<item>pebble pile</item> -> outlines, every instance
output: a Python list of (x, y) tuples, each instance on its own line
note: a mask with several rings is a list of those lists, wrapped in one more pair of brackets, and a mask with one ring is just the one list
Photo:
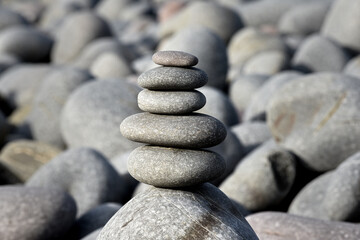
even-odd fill
[(226, 128), (220, 121), (210, 116), (193, 112), (203, 107), (206, 102), (205, 96), (200, 92), (193, 89), (204, 86), (207, 82), (207, 74), (201, 70), (193, 67), (199, 62), (196, 57), (188, 53), (177, 51), (164, 51), (153, 54), (153, 61), (162, 66), (143, 73), (138, 80), (138, 84), (145, 89), (138, 94), (138, 104), (140, 109), (147, 112), (133, 115), (125, 119), (120, 126), (121, 133), (127, 138), (133, 141), (149, 144), (135, 149), (130, 155), (128, 161), (128, 169), (131, 175), (138, 181), (158, 187), (183, 187), (195, 185), (210, 181), (221, 175), (225, 169), (225, 161), (220, 155), (214, 152), (201, 149), (217, 145), (226, 138)]

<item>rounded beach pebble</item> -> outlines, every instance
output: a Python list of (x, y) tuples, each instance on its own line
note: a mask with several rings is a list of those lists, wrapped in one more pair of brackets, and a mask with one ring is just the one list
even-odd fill
[(160, 65), (167, 66), (188, 67), (195, 66), (198, 62), (198, 58), (188, 53), (180, 51), (160, 51), (155, 53), (152, 57), (153, 62)]

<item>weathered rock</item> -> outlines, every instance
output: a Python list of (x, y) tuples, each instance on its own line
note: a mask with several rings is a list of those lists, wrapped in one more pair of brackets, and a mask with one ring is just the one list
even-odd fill
[(138, 104), (140, 109), (147, 112), (161, 114), (188, 114), (194, 111), (198, 110), (204, 106), (206, 102), (205, 96), (200, 92), (195, 90), (191, 91), (158, 91), (144, 90), (139, 93), (138, 98)]
[(46, 34), (36, 29), (31, 27), (19, 26), (14, 26), (1, 31), (0, 34), (0, 53), (6, 53), (11, 54), (15, 56), (23, 61), (32, 62), (38, 62), (45, 61), (49, 58), (50, 52), (52, 48), (53, 42), (52, 38)]
[(346, 221), (359, 221), (360, 219), (359, 214), (360, 188), (360, 153), (356, 153), (347, 159), (334, 170), (328, 172), (313, 180), (300, 191), (291, 204), (289, 209), (289, 213), (309, 217), (327, 220)]
[(132, 238), (151, 239), (212, 239), (216, 238), (223, 239), (258, 239), (254, 232), (242, 216), (236, 209), (230, 200), (220, 191), (210, 184), (204, 184), (196, 187), (179, 190), (163, 189), (151, 187), (149, 190), (138, 195), (121, 208), (105, 226), (100, 233), (98, 240), (113, 239), (117, 239), (125, 236), (130, 239)]
[(9, 9), (2, 7), (0, 10), (0, 31), (5, 29), (6, 28), (17, 25), (27, 25), (27, 23), (26, 19), (19, 14)]
[(69, 63), (75, 59), (86, 45), (92, 41), (98, 38), (107, 36), (111, 35), (110, 30), (108, 26), (105, 21), (98, 16), (91, 12), (87, 11), (83, 11), (81, 12), (72, 14), (67, 17), (59, 28), (57, 36), (52, 53), (52, 62), (60, 64)]
[(95, 59), (90, 68), (90, 72), (96, 77), (101, 79), (112, 78), (121, 78), (129, 75), (133, 72), (132, 71), (127, 61), (122, 55), (111, 52), (107, 52), (100, 55)]
[(335, 168), (344, 160), (359, 150), (360, 146), (359, 138), (360, 134), (356, 119), (360, 119), (358, 102), (360, 97), (359, 92), (360, 84), (359, 80), (345, 75), (328, 73), (321, 73), (304, 76), (288, 83), (275, 94), (270, 101), (267, 110), (267, 121), (273, 136), (278, 143), (285, 148), (293, 152), (310, 168), (317, 171), (327, 171)]
[(221, 121), (224, 125), (231, 126), (237, 124), (239, 120), (234, 106), (228, 97), (228, 96), (216, 88), (206, 86), (199, 89), (199, 91), (205, 95), (206, 99), (206, 103), (204, 107), (197, 111), (197, 112), (205, 114), (212, 116)]
[(277, 204), (284, 198), (289, 191), (294, 181), (296, 172), (295, 165), (295, 160), (291, 154), (285, 150), (277, 146), (273, 141), (269, 140), (260, 147), (244, 158), (238, 165), (232, 174), (220, 185), (220, 189), (228, 196), (241, 204), (247, 209), (251, 211), (257, 211)]
[(27, 186), (33, 186), (64, 189), (69, 192), (69, 194), (73, 196), (76, 202), (79, 216), (94, 207), (102, 203), (114, 201), (120, 201), (122, 197), (122, 193), (125, 187), (120, 177), (114, 169), (103, 156), (98, 152), (89, 148), (73, 148), (56, 157), (37, 171), (26, 183)]
[(126, 83), (125, 81), (113, 80), (106, 81), (95, 81), (84, 85), (77, 89), (71, 94), (62, 111), (61, 124), (62, 134), (66, 143), (71, 147), (86, 146), (92, 147), (100, 151), (110, 158), (120, 153), (133, 149), (138, 145), (125, 139), (118, 131), (115, 131), (123, 120), (130, 115), (141, 112), (137, 105), (136, 98), (141, 89), (133, 84)]
[(360, 55), (356, 57), (355, 57), (348, 62), (344, 68), (344, 74), (345, 74), (358, 78), (360, 78)]
[(214, 179), (222, 175), (225, 169), (225, 161), (221, 156), (213, 152), (202, 150), (194, 150), (184, 149), (168, 148), (153, 146), (143, 146), (134, 150), (130, 155), (128, 161), (128, 169), (131, 175), (136, 179), (141, 182), (158, 187), (165, 187), (167, 188), (191, 186), (203, 183)]
[(160, 43), (159, 50), (163, 51), (166, 50), (174, 50), (187, 52), (197, 57), (199, 60), (197, 67), (207, 73), (209, 79), (207, 85), (220, 89), (224, 89), (226, 84), (226, 78), (228, 67), (228, 62), (226, 45), (220, 38), (220, 37), (207, 28), (199, 26), (192, 26), (179, 31), (170, 38)]
[(190, 90), (204, 86), (207, 82), (208, 78), (206, 73), (200, 69), (194, 68), (167, 67), (166, 67), (158, 67), (145, 72), (139, 76), (138, 81), (139, 86), (149, 89), (154, 90)]
[(0, 187), (0, 206), (2, 210), (0, 212), (0, 238), (8, 240), (16, 240), (20, 239), (35, 240), (60, 239), (72, 225), (75, 220), (76, 210), (76, 206), (74, 201), (71, 197), (61, 190), (14, 186), (7, 186), (5, 187)]
[(343, 68), (348, 60), (348, 57), (344, 50), (335, 43), (326, 38), (319, 35), (312, 35), (303, 41), (303, 42), (296, 52), (292, 60), (292, 68), (299, 69), (308, 72), (322, 72), (326, 71), (331, 72), (340, 72)]
[(208, 2), (190, 2), (175, 16), (167, 21), (163, 22), (160, 26), (159, 33), (161, 37), (165, 37), (171, 34), (187, 27), (196, 25), (203, 26), (209, 29), (217, 34), (227, 43), (231, 37), (236, 31), (242, 27), (242, 23), (240, 17), (232, 10), (228, 8), (222, 6), (216, 3)]
[[(339, 0), (335, 0), (331, 7), (329, 12), (327, 15), (322, 28), (322, 34), (338, 42), (341, 46), (360, 51), (360, 2), (356, 1)], [(343, 14), (346, 12), (346, 15)]]
[(20, 141), (9, 142), (2, 150), (0, 156), (0, 165), (16, 177), (19, 182), (24, 182), (28, 180), (40, 167), (44, 165), (61, 152), (58, 148), (44, 143), (28, 140), (18, 140)]
[(159, 65), (167, 66), (182, 67), (190, 67), (195, 66), (198, 62), (198, 61), (197, 57), (185, 52), (177, 51), (160, 51), (155, 53), (152, 57), (153, 62)]
[(263, 212), (247, 216), (246, 218), (260, 239), (273, 240), (288, 240), (296, 238), (299, 239), (334, 240), (341, 239), (356, 240), (360, 238), (359, 224), (355, 224), (342, 222), (326, 221), (311, 218), (296, 216), (289, 214), (277, 212)]
[(170, 115), (160, 115), (148, 113), (138, 113), (127, 118), (121, 123), (120, 128), (121, 134), (130, 140), (138, 142), (146, 143), (163, 146), (183, 148), (202, 148), (211, 147), (218, 144), (224, 140), (226, 136), (226, 130), (223, 124), (218, 120), (212, 117), (202, 114), (194, 114), (174, 116)]
[(70, 94), (78, 87), (91, 80), (92, 76), (88, 72), (69, 67), (57, 67), (50, 72), (44, 79), (34, 100), (32, 112), (29, 121), (33, 137), (37, 140), (51, 144), (60, 148), (64, 148), (64, 142), (61, 134), (60, 123), (61, 111)]

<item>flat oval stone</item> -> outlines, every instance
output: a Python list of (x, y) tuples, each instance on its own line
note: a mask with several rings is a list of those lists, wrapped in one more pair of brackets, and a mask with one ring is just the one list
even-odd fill
[(145, 72), (139, 76), (138, 81), (138, 85), (144, 88), (155, 90), (190, 90), (204, 86), (208, 80), (207, 74), (203, 71), (199, 69), (195, 68), (166, 67), (158, 67)]
[(148, 112), (162, 114), (187, 114), (192, 112), (198, 110), (204, 106), (206, 102), (205, 96), (200, 92), (195, 90), (191, 91), (158, 91), (144, 90), (139, 93), (138, 98), (138, 105), (141, 110)]
[(210, 151), (202, 150), (193, 150), (185, 149), (169, 148), (154, 146), (141, 146), (143, 147), (136, 148), (130, 155), (128, 159), (128, 169), (131, 175), (136, 179), (141, 182), (158, 187), (164, 187), (168, 188), (175, 187), (184, 187), (204, 183), (220, 176), (225, 170), (225, 160), (218, 154)]
[(194, 66), (198, 63), (198, 58), (195, 56), (191, 54), (185, 52), (179, 51), (159, 51), (152, 56), (152, 60), (157, 64), (165, 66), (185, 67), (189, 67)]
[(194, 149), (195, 148), (205, 148), (217, 145), (225, 139), (226, 135), (226, 129), (220, 121), (210, 116), (202, 114), (193, 114), (181, 116), (161, 115), (146, 113), (138, 113), (127, 118), (120, 124), (120, 130), (123, 136), (133, 141), (163, 146)]

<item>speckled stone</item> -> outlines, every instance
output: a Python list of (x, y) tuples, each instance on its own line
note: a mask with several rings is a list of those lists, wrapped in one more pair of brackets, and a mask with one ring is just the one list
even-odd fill
[(163, 146), (183, 148), (204, 148), (213, 146), (218, 144), (224, 140), (226, 136), (226, 130), (223, 124), (218, 120), (209, 116), (201, 114), (194, 114), (179, 116), (163, 115), (159, 115), (148, 113), (140, 113), (128, 117), (120, 124), (120, 130), (123, 136), (133, 141), (146, 143)]
[(15, 186), (0, 187), (0, 239), (7, 240), (18, 240), (22, 239), (31, 240), (37, 240), (60, 239), (64, 235), (75, 221), (76, 211), (76, 206), (74, 200), (66, 193), (58, 189), (51, 189)]
[(188, 67), (195, 66), (198, 62), (198, 58), (191, 54), (185, 52), (179, 51), (160, 51), (155, 53), (152, 57), (153, 62), (160, 65), (167, 66), (184, 67)]
[(360, 239), (360, 224), (320, 220), (312, 218), (302, 217), (284, 213), (276, 212), (263, 212), (247, 216), (246, 218), (260, 239), (269, 240), (279, 240), (302, 239), (331, 240), (347, 239), (348, 240), (356, 240)]
[(139, 93), (138, 98), (138, 105), (141, 110), (148, 112), (162, 114), (187, 114), (192, 112), (198, 110), (204, 106), (206, 102), (206, 98), (202, 93), (195, 90), (191, 91), (158, 91), (144, 90)]
[(195, 68), (190, 68), (168, 67), (159, 67), (150, 70), (144, 73), (139, 76), (138, 81), (139, 86), (152, 90), (190, 90), (204, 86), (207, 82), (207, 74), (203, 71), (199, 69)]
[(258, 238), (244, 218), (237, 210), (230, 200), (220, 191), (212, 185), (207, 183), (199, 186), (179, 190), (165, 189), (151, 187), (146, 191), (139, 194), (122, 207), (105, 226), (100, 233), (98, 240), (131, 239), (147, 239), (151, 240), (174, 239), (202, 239), (206, 240), (221, 239), (254, 240)]
[(141, 182), (158, 187), (165, 187), (169, 188), (174, 187), (181, 187), (190, 186), (206, 182), (214, 179), (222, 174), (225, 169), (225, 161), (221, 156), (211, 151), (168, 148), (153, 146), (143, 146), (134, 150), (130, 155), (128, 161), (128, 169), (131, 175), (136, 179)]

